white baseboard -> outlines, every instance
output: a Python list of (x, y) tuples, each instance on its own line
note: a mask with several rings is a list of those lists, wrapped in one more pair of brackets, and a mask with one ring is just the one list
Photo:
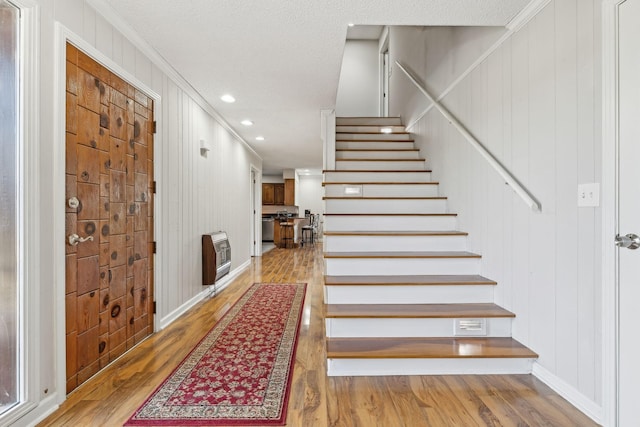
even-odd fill
[(0, 424), (5, 425), (9, 425), (13, 427), (27, 427), (36, 426), (59, 408), (58, 397), (58, 393), (54, 393), (41, 400), (37, 405), (33, 405), (23, 416), (12, 421), (10, 419), (5, 421), (9, 424), (4, 424), (5, 420)]
[[(162, 318), (158, 322), (158, 331), (162, 330), (173, 322), (202, 300), (209, 296), (212, 292), (212, 288), (206, 288), (183, 304)], [(229, 274), (216, 283), (213, 289), (216, 294), (230, 284), (236, 277), (250, 266), (251, 261), (250, 259), (235, 269), (231, 270)]]
[(532, 374), (543, 382), (574, 406), (598, 424), (602, 424), (603, 420), (603, 408), (582, 394), (571, 385), (540, 365), (538, 362), (534, 362), (532, 372)]

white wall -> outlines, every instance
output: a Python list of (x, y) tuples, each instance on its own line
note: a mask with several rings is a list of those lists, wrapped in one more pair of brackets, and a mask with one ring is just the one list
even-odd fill
[[(451, 211), (459, 213), (460, 228), (470, 232), (470, 250), (483, 254), (483, 275), (498, 281), (496, 302), (516, 313), (512, 335), (541, 355), (533, 372), (597, 418), (601, 409), (601, 293), (600, 208), (578, 208), (576, 195), (578, 183), (599, 182), (601, 178), (601, 107), (600, 0), (557, 0), (551, 2), (526, 25), (510, 37), (446, 96), (443, 103), (532, 193), (542, 203), (542, 212), (533, 214), (440, 114), (433, 109), (411, 130), (450, 203)], [(464, 44), (458, 33), (466, 30), (465, 39), (472, 38), (474, 29), (430, 29), (393, 28), (390, 34), (391, 57), (410, 66), (436, 94), (440, 94), (482, 51)], [(405, 76), (397, 68), (391, 76), (392, 115), (400, 114), (405, 119), (419, 116), (426, 104), (416, 100)], [(477, 28), (479, 40), (487, 34)]]
[(262, 183), (284, 183), (284, 178), (280, 175), (263, 175), (262, 178)]
[(309, 210), (314, 214), (323, 213), (323, 189), (322, 185), (323, 179), (321, 175), (299, 175), (299, 197), (298, 201), (299, 205), (299, 212), (301, 216), (304, 215), (305, 210)]
[(379, 116), (379, 56), (377, 40), (346, 40), (336, 100), (336, 116)]
[[(64, 197), (64, 157), (64, 139), (56, 144), (56, 130), (64, 128), (64, 123), (56, 123), (55, 111), (62, 105), (64, 118), (64, 99), (56, 99), (57, 93), (64, 94), (64, 87), (58, 88), (55, 72), (56, 61), (64, 58), (64, 49), (60, 50), (55, 31), (55, 22), (60, 22), (79, 38), (80, 42), (89, 44), (107, 58), (110, 64), (118, 66), (161, 96), (155, 115), (159, 128), (155, 138), (155, 166), (158, 189), (155, 208), (158, 251), (156, 258), (156, 299), (158, 303), (157, 325), (165, 323), (202, 295), (200, 234), (214, 230), (227, 230), (233, 253), (232, 270), (249, 263), (251, 250), (250, 165), (261, 171), (262, 161), (215, 118), (216, 113), (176, 75), (154, 61), (83, 0), (33, 0), (39, 9), (39, 87), (38, 158), (37, 185), (29, 190), (38, 191), (39, 212), (33, 225), (39, 229), (39, 262), (26, 284), (30, 300), (29, 335), (35, 337), (35, 347), (30, 349), (31, 361), (27, 367), (32, 402), (39, 405), (15, 424), (28, 425), (51, 410), (65, 398), (64, 361), (56, 358), (64, 347), (64, 244), (60, 236), (64, 231), (64, 214), (58, 197)], [(200, 156), (199, 141), (203, 137), (213, 145), (206, 159)], [(36, 122), (33, 116), (25, 119), (31, 126)], [(62, 264), (57, 262), (56, 255), (62, 253)]]

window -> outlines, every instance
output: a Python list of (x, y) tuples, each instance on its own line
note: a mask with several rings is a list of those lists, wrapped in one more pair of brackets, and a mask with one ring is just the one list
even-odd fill
[(20, 10), (6, 0), (0, 0), (0, 296), (0, 415), (20, 402), (20, 369), (19, 356), (21, 336), (20, 313), (20, 302), (19, 233), (18, 214), (19, 210), (19, 154), (20, 150), (19, 113), (19, 60), (18, 56), (19, 48)]

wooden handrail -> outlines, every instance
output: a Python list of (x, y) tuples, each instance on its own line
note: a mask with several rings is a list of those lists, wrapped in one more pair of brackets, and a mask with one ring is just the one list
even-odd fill
[(449, 111), (436, 100), (400, 62), (395, 61), (395, 63), (405, 74), (410, 80), (420, 91), (440, 112), (465, 138), (482, 156), (515, 192), (533, 211), (541, 212), (541, 205), (522, 184), (505, 169), (502, 165)]

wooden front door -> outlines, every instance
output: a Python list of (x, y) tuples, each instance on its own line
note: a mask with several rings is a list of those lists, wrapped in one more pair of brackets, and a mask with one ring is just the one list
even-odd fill
[(67, 44), (66, 81), (66, 277), (66, 334), (67, 392), (71, 391), (119, 356), (153, 332), (153, 100), (70, 44)]

